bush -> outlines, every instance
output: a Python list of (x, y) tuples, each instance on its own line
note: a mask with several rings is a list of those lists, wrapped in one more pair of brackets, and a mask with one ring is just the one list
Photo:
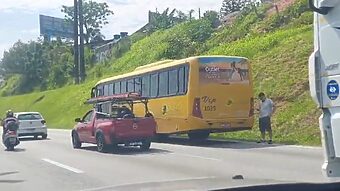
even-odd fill
[[(301, 24), (309, 24), (311, 20), (308, 19), (310, 19), (311, 19), (308, 15), (307, 11), (309, 11), (308, 5), (305, 0), (297, 0), (297, 2), (293, 4), (278, 14), (275, 14), (261, 22), (258, 25), (255, 29), (255, 31), (262, 33), (270, 32), (278, 29), (279, 28), (289, 24), (291, 22), (299, 18), (299, 21), (302, 21)], [(306, 13), (307, 18), (303, 17), (301, 19), (300, 16), (305, 13)], [(308, 21), (305, 20), (307, 19), (309, 20)]]

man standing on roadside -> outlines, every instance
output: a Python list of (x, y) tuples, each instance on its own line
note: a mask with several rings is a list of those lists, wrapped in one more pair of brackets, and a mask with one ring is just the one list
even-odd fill
[(262, 91), (258, 96), (258, 97), (260, 100), (259, 115), (259, 127), (261, 134), (261, 140), (257, 142), (259, 143), (263, 142), (262, 143), (266, 142), (265, 137), (265, 132), (267, 131), (269, 134), (269, 139), (268, 144), (272, 144), (272, 136), (271, 121), (271, 117), (275, 110), (276, 109), (274, 104), (272, 100), (268, 98), (266, 98), (266, 96)]

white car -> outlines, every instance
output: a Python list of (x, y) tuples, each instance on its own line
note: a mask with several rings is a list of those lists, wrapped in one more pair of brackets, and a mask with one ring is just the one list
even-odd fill
[(47, 129), (46, 122), (40, 113), (36, 112), (17, 112), (19, 113), (14, 113), (14, 116), (18, 119), (19, 123), (18, 136), (34, 136), (35, 139), (37, 139), (39, 135), (40, 137), (41, 135), (42, 139), (46, 139), (47, 137)]

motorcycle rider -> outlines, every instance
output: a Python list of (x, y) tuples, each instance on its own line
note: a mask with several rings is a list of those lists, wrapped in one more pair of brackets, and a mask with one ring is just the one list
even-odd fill
[(1, 125), (3, 126), (3, 130), (2, 139), (4, 139), (4, 135), (5, 135), (8, 129), (7, 128), (7, 124), (11, 122), (13, 122), (17, 123), (18, 121), (14, 116), (14, 112), (13, 114), (12, 110), (8, 110), (6, 113), (6, 118), (3, 120)]

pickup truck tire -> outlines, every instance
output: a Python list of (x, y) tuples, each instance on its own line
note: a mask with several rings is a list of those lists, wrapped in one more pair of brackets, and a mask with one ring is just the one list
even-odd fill
[(96, 137), (97, 147), (97, 151), (103, 153), (105, 153), (107, 150), (107, 144), (105, 143), (105, 139), (102, 133), (98, 133)]
[(73, 132), (72, 135), (72, 140), (73, 148), (77, 149), (81, 148), (82, 143), (80, 142), (78, 134), (75, 132)]
[(150, 149), (151, 145), (151, 141), (149, 140), (144, 140), (143, 142), (142, 140), (142, 145), (140, 147), (141, 150), (146, 151)]

